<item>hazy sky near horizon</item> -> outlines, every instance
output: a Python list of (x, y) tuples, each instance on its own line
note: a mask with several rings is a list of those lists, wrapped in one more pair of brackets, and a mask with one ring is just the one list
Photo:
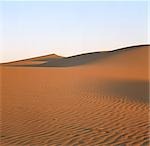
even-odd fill
[(67, 1), (63, 2), (41, 1), (21, 1), (23, 2), (15, 1), (14, 2), (8, 1), (1, 1), (0, 4), (1, 15), (0, 16), (0, 62), (4, 62), (22, 59), (54, 53), (64, 56), (69, 56), (88, 52), (101, 51), (111, 50), (116, 49), (123, 47), (135, 45), (146, 44), (148, 43), (148, 9), (148, 5), (146, 1), (100, 1), (94, 1), (96, 2), (88, 1), (85, 2), (81, 1), (71, 2)]

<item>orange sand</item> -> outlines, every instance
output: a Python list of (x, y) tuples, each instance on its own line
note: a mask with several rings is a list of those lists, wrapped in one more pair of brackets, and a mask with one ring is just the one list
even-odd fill
[[(48, 56), (27, 60), (1, 65), (1, 71), (2, 75), (1, 82), (1, 107), (2, 112), (1, 121), (1, 145), (6, 146), (141, 146), (148, 146), (149, 139), (148, 130), (149, 121), (148, 120), (148, 86), (149, 82), (148, 75), (148, 46), (138, 46), (140, 47), (128, 48), (125, 50), (116, 51), (112, 53), (109, 51), (107, 57), (90, 62), (67, 67), (51, 67), (51, 65), (44, 67), (40, 64), (46, 63), (49, 59), (58, 57)], [(36, 65), (34, 66), (22, 66), (24, 65)], [(38, 62), (34, 60), (43, 60)], [(73, 60), (77, 60), (75, 56)], [(94, 54), (90, 54), (89, 57), (91, 56)]]

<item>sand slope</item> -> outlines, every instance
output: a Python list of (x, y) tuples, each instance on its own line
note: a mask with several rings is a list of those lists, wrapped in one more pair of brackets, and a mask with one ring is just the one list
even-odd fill
[(1, 72), (2, 76), (1, 81), (1, 109), (2, 113), (1, 124), (1, 145), (6, 146), (127, 146), (148, 146), (149, 141), (148, 128), (149, 127), (148, 114), (149, 103), (148, 96), (149, 81), (148, 76), (148, 54), (149, 46), (138, 46), (136, 47), (128, 48), (110, 52), (94, 53), (80, 55), (67, 58), (48, 56), (1, 65)]

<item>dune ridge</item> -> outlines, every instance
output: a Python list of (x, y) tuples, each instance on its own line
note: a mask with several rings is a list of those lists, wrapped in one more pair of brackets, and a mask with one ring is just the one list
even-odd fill
[[(63, 58), (51, 56), (36, 58), (29, 60), (16, 62), (5, 65), (1, 65), (2, 82), (1, 87), (1, 96), (2, 101), (1, 108), (2, 113), (1, 124), (1, 145), (6, 146), (88, 146), (149, 146), (149, 86), (148, 63), (148, 56), (149, 46), (136, 46), (136, 47), (109, 52), (93, 53), (66, 58), (58, 63), (55, 63)], [(35, 61), (45, 61), (35, 65)], [(79, 65), (79, 60), (82, 60), (82, 56), (84, 58)], [(77, 60), (74, 64), (72, 62)]]
[[(83, 54), (67, 57), (62, 57), (55, 54), (46, 55), (46, 56), (37, 57), (29, 59), (22, 60), (20, 61), (16, 61), (8, 63), (3, 63), (6, 65), (21, 65), (35, 67), (69, 67), (83, 65), (91, 63), (94, 63), (100, 61), (106, 60), (113, 57), (114, 56), (124, 54), (122, 55), (128, 54), (132, 55), (133, 56), (130, 56), (135, 58), (131, 58), (136, 61), (137, 60), (135, 57), (146, 56), (147, 59), (148, 57), (147, 57), (148, 55), (149, 45), (141, 45), (139, 46), (135, 46), (124, 48), (119, 49), (110, 51), (96, 52), (94, 52)], [(140, 54), (136, 54), (136, 56), (134, 56), (131, 54), (134, 54), (134, 51), (138, 50), (137, 49), (142, 51), (139, 51), (139, 53), (144, 53), (142, 52), (146, 53), (142, 55)], [(147, 60), (145, 61), (149, 62)]]

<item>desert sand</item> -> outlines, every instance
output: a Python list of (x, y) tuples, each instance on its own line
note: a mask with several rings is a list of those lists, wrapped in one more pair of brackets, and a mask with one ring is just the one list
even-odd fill
[(149, 137), (148, 133), (149, 127), (149, 121), (148, 117), (149, 107), (149, 89), (148, 66), (148, 57), (149, 45), (144, 45), (121, 49), (114, 51), (89, 53), (66, 58), (58, 56), (54, 54), (5, 64), (1, 64), (1, 128), (1, 145), (4, 146), (149, 146)]

